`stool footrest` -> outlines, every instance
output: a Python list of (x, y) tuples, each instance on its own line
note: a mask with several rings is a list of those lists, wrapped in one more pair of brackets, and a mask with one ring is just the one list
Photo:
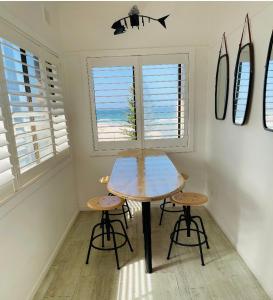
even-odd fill
[[(86, 264), (90, 263), (89, 262), (90, 253), (92, 248), (99, 250), (106, 251), (114, 251), (116, 259), (117, 269), (120, 269), (118, 254), (117, 250), (122, 247), (127, 243), (131, 251), (132, 252), (133, 252), (133, 248), (132, 247), (128, 236), (124, 226), (122, 222), (119, 220), (110, 220), (108, 211), (103, 211), (102, 215), (101, 222), (94, 225), (91, 236), (88, 251), (86, 260)], [(114, 223), (119, 223), (122, 229), (122, 233), (115, 230), (112, 224)], [(107, 241), (111, 241), (112, 239), (113, 245), (114, 246), (111, 246), (105, 247), (105, 236)], [(117, 236), (121, 236), (125, 239), (122, 243), (118, 244), (116, 238)], [(97, 245), (94, 244), (95, 239), (96, 240), (100, 238), (101, 238), (101, 247)], [(101, 229), (101, 233), (97, 234), (94, 232), (99, 228)]]
[(108, 237), (107, 236), (107, 232), (103, 233), (97, 235), (92, 238), (91, 243), (92, 247), (98, 250), (103, 250), (108, 251), (109, 249), (109, 251), (117, 249), (123, 247), (128, 241), (127, 237), (122, 233), (118, 232), (115, 232), (115, 235), (118, 235), (124, 237), (124, 242), (119, 245), (116, 245), (116, 247), (109, 247), (111, 248), (103, 247), (99, 247), (95, 245), (94, 246), (94, 241), (98, 238), (104, 236)]
[[(167, 259), (170, 259), (171, 252), (172, 250), (173, 244), (179, 245), (187, 247), (199, 247), (199, 249), (202, 267), (203, 266), (205, 265), (204, 260), (203, 254), (202, 245), (206, 244), (206, 245), (209, 250), (209, 245), (207, 236), (202, 219), (200, 216), (192, 216), (191, 213), (191, 207), (189, 206), (185, 206), (184, 209), (184, 214), (181, 214), (176, 222), (174, 226), (174, 228), (170, 235), (170, 242), (169, 249), (167, 257)], [(193, 242), (189, 242), (179, 241), (179, 233), (184, 231), (184, 232), (187, 232), (187, 238), (191, 237), (191, 232), (196, 232), (197, 237), (198, 241)], [(180, 223), (185, 222), (186, 227), (182, 227)], [(199, 226), (198, 222), (195, 221), (195, 219), (198, 219), (201, 226), (201, 229)], [(191, 224), (193, 224), (195, 228), (191, 228)], [(179, 227), (181, 226), (182, 228)]]
[(202, 245), (206, 243), (206, 236), (204, 232), (200, 230), (192, 229), (190, 229), (191, 233), (192, 231), (196, 232), (199, 232), (199, 234), (202, 234), (205, 239), (199, 243), (190, 244), (188, 243), (182, 243), (178, 241), (177, 242), (175, 238), (175, 234), (176, 234), (181, 231), (187, 231), (187, 228), (181, 228), (183, 229), (176, 230), (171, 233), (170, 238), (175, 244), (188, 247), (196, 247)]

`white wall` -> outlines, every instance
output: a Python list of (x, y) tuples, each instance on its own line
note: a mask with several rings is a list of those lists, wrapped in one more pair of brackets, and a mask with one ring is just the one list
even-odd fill
[(262, 104), (264, 69), (270, 35), (273, 28), (273, 5), (271, 4), (264, 9), (250, 15), (251, 26), (255, 55), (255, 67), (254, 90), (249, 121), (247, 125), (240, 127), (232, 124), (232, 100), (233, 78), (235, 63), (243, 22), (247, 9), (234, 19), (231, 13), (226, 12), (226, 18), (233, 20), (233, 27), (231, 31), (227, 31), (227, 41), (230, 58), (230, 85), (227, 116), (225, 121), (217, 121), (214, 116), (214, 83), (219, 46), (222, 32), (226, 29), (226, 21), (219, 23), (218, 30), (214, 40), (215, 46), (211, 48), (210, 65), (209, 97), (208, 116), (209, 121), (208, 130), (208, 187), (210, 200), (209, 209), (214, 217), (222, 228), (269, 295), (273, 299), (273, 255), (273, 241), (272, 237), (273, 219), (273, 203), (272, 199), (273, 191), (273, 135), (263, 129), (262, 120)]
[[(59, 29), (59, 8), (58, 3), (54, 3), (39, 1), (41, 2), (29, 1), (20, 1), (18, 2), (4, 1), (0, 3), (0, 15), (22, 30), (48, 47), (57, 52), (61, 50), (60, 36)], [(47, 16), (45, 18), (45, 10)]]
[(0, 264), (1, 268), (0, 277), (0, 299), (16, 300), (21, 299), (28, 299), (39, 282), (41, 275), (44, 274), (55, 250), (71, 222), (73, 221), (78, 211), (77, 204), (75, 200), (74, 178), (71, 161), (66, 161), (45, 175), (41, 179), (13, 197), (5, 204), (0, 207), (0, 235), (1, 239), (0, 256)]
[[(76, 197), (74, 172), (71, 157), (57, 164), (56, 167), (48, 171), (43, 175), (36, 182), (29, 185), (4, 202), (0, 202), (0, 299), (7, 300), (29, 299), (33, 294), (53, 257), (57, 248), (70, 225), (73, 221), (78, 212), (78, 205)], [(39, 15), (37, 15), (40, 11), (36, 4), (25, 3), (25, 5), (17, 3), (9, 4), (0, 5), (0, 16), (11, 22), (16, 24), (21, 30), (23, 29), (29, 34), (36, 37), (48, 46), (53, 43), (56, 36), (53, 30), (46, 27)], [(47, 40), (47, 35), (51, 35), (51, 39)], [(55, 46), (54, 50), (58, 50)]]
[[(110, 27), (115, 19), (126, 15), (131, 6), (118, 3), (111, 3), (111, 10), (108, 3), (82, 3), (77, 7), (72, 3), (62, 5), (60, 17), (60, 29), (65, 50), (64, 61), (66, 81), (66, 89), (68, 94), (70, 115), (72, 123), (72, 143), (75, 160), (78, 196), (81, 209), (86, 209), (86, 200), (92, 196), (106, 192), (105, 188), (98, 183), (99, 176), (110, 174), (116, 156), (90, 157), (92, 141), (90, 111), (90, 101), (88, 93), (88, 87), (86, 83), (87, 73), (85, 57), (95, 55), (101, 55), (101, 49), (109, 50), (126, 49), (130, 52), (138, 53), (136, 49), (145, 49), (157, 47), (176, 49), (187, 46), (192, 47), (195, 52), (194, 89), (195, 97), (189, 100), (194, 104), (195, 109), (194, 120), (194, 151), (190, 153), (178, 153), (170, 155), (179, 170), (189, 173), (191, 178), (188, 187), (202, 192), (205, 188), (205, 142), (207, 67), (207, 47), (202, 45), (206, 43), (207, 25), (199, 27), (201, 23), (207, 24), (206, 6), (202, 9), (194, 4), (185, 4), (169, 3), (167, 9), (165, 4), (159, 3), (143, 3), (138, 6), (145, 14), (157, 17), (163, 16), (167, 13), (172, 14), (167, 21), (167, 30), (155, 23), (150, 23), (140, 30), (129, 30), (123, 35), (113, 37), (113, 31)], [(189, 27), (192, 32), (189, 34)]]

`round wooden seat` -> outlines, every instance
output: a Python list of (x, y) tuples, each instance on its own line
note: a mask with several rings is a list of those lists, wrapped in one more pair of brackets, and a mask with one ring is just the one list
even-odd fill
[(103, 184), (107, 184), (109, 181), (109, 176), (104, 176), (100, 178), (99, 181), (99, 182)]
[(175, 204), (178, 204), (186, 206), (199, 206), (204, 204), (208, 201), (208, 197), (205, 195), (197, 193), (189, 192), (186, 192), (182, 193), (178, 193), (173, 196), (172, 199)]
[(87, 205), (90, 209), (100, 211), (107, 211), (115, 209), (120, 207), (124, 204), (124, 200), (116, 196), (96, 196), (98, 197), (91, 198), (87, 203)]
[[(127, 220), (126, 218), (126, 214), (129, 213), (130, 217), (131, 218), (132, 218), (132, 214), (130, 208), (126, 199), (119, 198), (121, 201), (121, 205), (119, 205), (116, 207), (108, 209), (109, 210), (111, 210), (115, 208), (121, 208), (122, 210), (122, 212), (113, 212), (108, 214), (111, 215), (122, 215), (124, 216), (124, 220), (126, 225), (126, 228), (128, 228)], [(102, 176), (99, 180), (100, 183), (105, 185), (108, 184), (109, 180), (110, 180), (110, 176)], [(111, 193), (108, 193), (108, 196), (115, 196)], [(96, 210), (105, 210), (103, 209), (97, 209), (96, 207)]]

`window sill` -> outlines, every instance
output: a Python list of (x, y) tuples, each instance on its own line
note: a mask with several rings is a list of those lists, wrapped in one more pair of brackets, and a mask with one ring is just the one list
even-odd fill
[[(147, 147), (144, 149), (156, 149), (161, 150), (167, 153), (182, 153), (193, 152), (193, 148), (192, 145), (188, 146), (166, 147)], [(94, 157), (113, 156), (118, 156), (119, 151), (128, 150), (142, 149), (140, 148), (131, 148), (133, 149), (127, 148), (129, 149), (121, 148), (123, 149), (113, 150), (95, 150), (91, 151), (90, 156), (90, 157)]]

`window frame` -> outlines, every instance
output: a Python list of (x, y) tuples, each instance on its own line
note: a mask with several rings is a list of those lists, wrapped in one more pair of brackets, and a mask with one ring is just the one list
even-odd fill
[[(179, 145), (175, 145), (171, 142), (168, 142), (167, 139), (163, 140), (158, 140), (161, 145), (156, 145), (156, 143), (147, 143), (145, 148), (149, 149), (152, 148), (161, 149), (167, 152), (193, 152), (194, 113), (194, 90), (195, 50), (196, 49), (188, 47), (186, 48), (175, 47), (173, 48), (162, 48), (140, 49), (109, 50), (93, 51), (83, 53), (81, 59), (81, 65), (85, 67), (85, 72), (83, 73), (85, 94), (89, 104), (91, 124), (90, 129), (91, 134), (90, 137), (90, 156), (98, 156), (117, 155), (120, 150), (144, 148), (144, 147), (141, 143), (139, 147), (126, 147), (126, 145), (117, 148), (111, 147), (110, 143), (108, 149), (96, 149), (95, 142), (96, 135), (94, 132), (94, 128), (96, 128), (96, 124), (94, 124), (94, 101), (90, 84), (92, 81), (89, 74), (91, 67), (90, 61), (94, 59), (106, 59), (117, 58), (126, 56), (130, 57), (139, 56), (137, 57), (146, 56), (154, 56), (163, 55), (171, 57), (171, 56), (187, 54), (188, 56), (188, 100), (186, 105), (187, 107), (187, 122), (185, 119), (185, 126), (187, 126), (187, 136)], [(138, 102), (141, 102), (140, 113), (138, 112), (137, 118), (143, 118), (142, 111), (142, 96)], [(139, 63), (137, 69), (140, 76), (141, 70)], [(139, 95), (141, 95), (143, 91), (138, 91)], [(140, 79), (138, 83), (141, 87), (143, 85), (139, 83)], [(141, 133), (138, 136), (142, 138)]]
[[(187, 147), (188, 143), (188, 124), (189, 116), (188, 118), (189, 112), (189, 93), (188, 95), (189, 87), (189, 69), (186, 73), (187, 78), (186, 97), (185, 105), (184, 107), (186, 112), (184, 118), (184, 133), (183, 138), (167, 139), (143, 139), (142, 144), (145, 149), (155, 148), (160, 149), (165, 149), (176, 148)], [(185, 63), (187, 69), (189, 66), (189, 58), (183, 62), (182, 55), (184, 56), (186, 53), (182, 54), (174, 54), (150, 55), (140, 56), (139, 64), (140, 68), (144, 65), (155, 64), (153, 65), (160, 64), (177, 64), (178, 62)], [(143, 113), (141, 114), (142, 120), (144, 117), (143, 93), (141, 89), (141, 94), (140, 101), (143, 108)], [(140, 80), (143, 83), (142, 71), (141, 73)], [(159, 142), (162, 145), (158, 146)], [(147, 61), (147, 63), (144, 62)], [(144, 119), (143, 122), (144, 125)]]
[[(2, 195), (2, 191), (1, 188), (0, 205), (4, 203), (17, 192), (23, 189), (30, 184), (35, 181), (62, 162), (71, 158), (71, 154), (70, 147), (59, 153), (53, 151), (53, 156), (21, 174), (18, 160), (17, 149), (15, 141), (14, 129), (12, 121), (10, 106), (3, 62), (1, 52), (0, 57), (0, 77), (4, 79), (0, 81), (0, 91), (5, 125), (7, 132), (6, 134), (9, 145), (10, 159), (12, 166), (12, 170), (14, 177), (13, 181), (9, 185), (8, 191)], [(47, 82), (45, 75), (45, 61), (47, 60), (58, 66), (59, 78), (63, 89), (64, 88), (63, 79), (63, 73), (61, 68), (60, 59), (57, 54), (45, 46), (16, 28), (0, 20), (0, 37), (23, 49), (32, 53), (39, 58), (42, 80), (42, 85), (45, 89), (46, 96), (48, 95)], [(68, 140), (71, 140), (68, 125), (67, 111), (65, 110), (66, 121), (67, 125)], [(53, 138), (53, 144), (54, 142), (54, 132), (51, 134)], [(65, 98), (65, 94), (63, 90), (63, 98)], [(52, 109), (49, 105), (48, 109)], [(65, 108), (65, 102), (64, 104), (64, 110)]]
[[(141, 139), (138, 138), (141, 137), (140, 122), (140, 104), (136, 101), (136, 116), (137, 140), (129, 141), (123, 141), (101, 142), (98, 141), (98, 132), (96, 118), (96, 104), (95, 102), (93, 81), (90, 75), (91, 67), (104, 67), (127, 66), (134, 66), (134, 71), (135, 77), (134, 79), (138, 77), (138, 73), (139, 71), (136, 59), (131, 57), (125, 58), (127, 57), (117, 58), (108, 57), (103, 59), (105, 60), (102, 63), (101, 58), (92, 58), (88, 60), (88, 68), (90, 99), (91, 122), (92, 124), (92, 134), (94, 147), (94, 151), (106, 151), (110, 149), (112, 150), (135, 149), (141, 147)], [(135, 96), (136, 98), (140, 95), (140, 90), (139, 83), (135, 81)]]

